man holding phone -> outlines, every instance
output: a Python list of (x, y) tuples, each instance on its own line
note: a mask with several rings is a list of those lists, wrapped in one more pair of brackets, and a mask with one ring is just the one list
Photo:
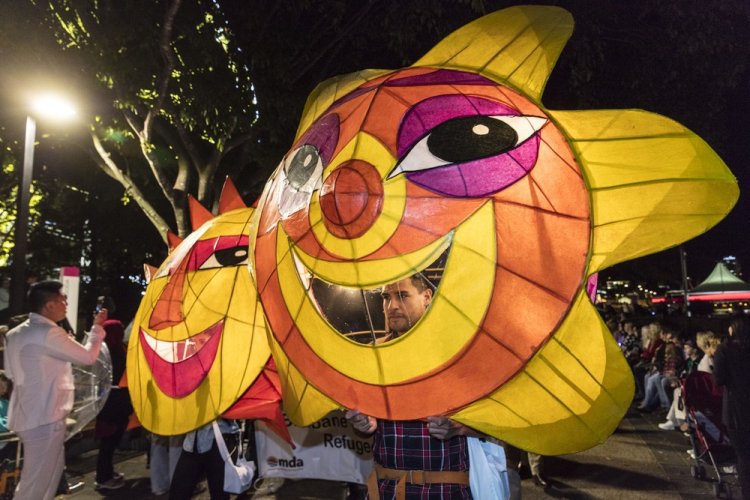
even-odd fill
[(107, 318), (107, 310), (103, 309), (95, 315), (92, 329), (85, 345), (81, 345), (56, 323), (66, 318), (67, 298), (62, 292), (62, 283), (50, 280), (36, 283), (29, 289), (28, 300), (31, 311), (29, 319), (8, 333), (4, 359), (6, 374), (13, 380), (14, 386), (10, 401), (8, 417), (8, 427), (19, 435), (24, 447), (24, 464), (14, 498), (34, 500), (53, 498), (64, 467), (64, 453), (65, 419), (73, 407), (74, 387), (71, 362), (87, 365), (95, 363), (105, 334), (102, 325)]

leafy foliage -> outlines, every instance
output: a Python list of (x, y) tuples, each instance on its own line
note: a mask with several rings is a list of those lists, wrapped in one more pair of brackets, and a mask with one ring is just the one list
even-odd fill
[[(228, 159), (229, 153), (252, 138), (256, 112), (252, 84), (243, 53), (235, 45), (218, 4), (209, 0), (180, 1), (91, 2), (84, 0), (51, 0), (46, 7), (47, 18), (60, 46), (74, 53), (90, 84), (96, 81), (102, 101), (112, 104), (96, 110), (90, 121), (96, 161), (105, 172), (123, 185), (129, 197), (136, 201), (161, 234), (171, 225), (153, 200), (155, 194), (149, 185), (156, 186), (169, 203), (178, 231), (184, 235), (188, 230), (185, 208), (185, 195), (192, 193), (205, 204), (213, 203), (214, 180), (223, 162), (242, 161), (237, 156)], [(122, 22), (135, 16), (138, 23)]]
[[(14, 237), (17, 214), (18, 172), (17, 163), (10, 149), (6, 148), (2, 155), (2, 164), (0, 172), (0, 268), (6, 267), (12, 263), (12, 253), (15, 246)], [(42, 195), (37, 182), (32, 187), (29, 210), (29, 225), (33, 233), (39, 222), (40, 214), (39, 205)]]

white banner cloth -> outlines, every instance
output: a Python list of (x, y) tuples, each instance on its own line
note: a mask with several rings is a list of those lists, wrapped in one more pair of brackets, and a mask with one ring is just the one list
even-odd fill
[(295, 445), (295, 450), (260, 421), (255, 422), (255, 437), (260, 477), (321, 479), (365, 484), (372, 468), (372, 438), (358, 435), (347, 421), (342, 411), (335, 411), (309, 427), (296, 427), (287, 422), (288, 428)]

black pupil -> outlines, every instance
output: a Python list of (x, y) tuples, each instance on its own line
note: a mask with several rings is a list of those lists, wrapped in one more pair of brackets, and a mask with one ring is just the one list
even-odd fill
[(320, 159), (317, 148), (311, 145), (304, 145), (295, 152), (291, 162), (287, 165), (286, 174), (290, 185), (294, 188), (298, 190), (304, 186), (313, 174)]
[(446, 121), (432, 130), (427, 140), (427, 145), (430, 152), (438, 158), (451, 163), (460, 163), (490, 157), (508, 151), (517, 145), (518, 137), (516, 131), (510, 126), (502, 121), (485, 116), (470, 116)]
[(248, 246), (235, 246), (233, 247), (214, 251), (214, 255), (219, 264), (223, 266), (228, 266), (239, 265), (247, 259), (248, 255)]

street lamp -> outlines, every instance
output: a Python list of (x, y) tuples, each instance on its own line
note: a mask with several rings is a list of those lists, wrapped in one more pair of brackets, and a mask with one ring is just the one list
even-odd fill
[(9, 308), (11, 316), (23, 313), (23, 307), (26, 284), (26, 259), (28, 235), (30, 192), (33, 169), (33, 160), (36, 129), (36, 121), (34, 116), (57, 121), (70, 120), (76, 113), (75, 109), (70, 102), (51, 94), (45, 94), (34, 98), (31, 104), (31, 112), (27, 116), (25, 134), (24, 161), (17, 199), (17, 214), (15, 226), (12, 273)]

